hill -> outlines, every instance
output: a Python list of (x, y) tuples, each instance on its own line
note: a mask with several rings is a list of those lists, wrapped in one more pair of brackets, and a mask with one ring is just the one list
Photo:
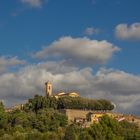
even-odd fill
[(33, 99), (29, 99), (27, 103), (20, 109), (14, 109), (9, 112), (5, 112), (4, 107), (2, 103), (0, 105), (0, 140), (51, 140), (49, 139), (58, 140), (134, 140), (134, 139), (138, 140), (140, 137), (140, 130), (136, 123), (130, 123), (127, 121), (118, 122), (118, 121), (112, 118), (107, 115), (103, 115), (100, 119), (98, 123), (93, 123), (88, 127), (84, 127), (79, 123), (74, 123), (68, 124), (68, 120), (66, 115), (60, 113), (58, 109), (63, 107), (68, 108), (76, 107), (76, 103), (79, 104), (78, 108), (83, 109), (85, 108), (85, 103), (88, 103), (90, 110), (93, 104), (95, 108), (95, 103), (99, 103), (103, 105), (103, 103), (108, 103), (107, 108), (108, 110), (108, 105), (110, 106), (112, 102), (101, 100), (93, 100), (81, 98), (62, 98), (58, 100), (52, 97), (48, 98), (36, 95)]

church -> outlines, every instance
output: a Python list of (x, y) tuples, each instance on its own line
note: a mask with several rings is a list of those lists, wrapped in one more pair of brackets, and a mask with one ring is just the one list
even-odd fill
[(53, 87), (51, 82), (49, 81), (45, 83), (45, 91), (46, 97), (52, 97), (53, 96), (57, 99), (61, 97), (67, 97), (65, 96), (74, 97), (78, 97), (81, 95), (77, 94), (79, 93), (73, 92), (68, 93), (62, 92), (55, 94), (53, 94)]

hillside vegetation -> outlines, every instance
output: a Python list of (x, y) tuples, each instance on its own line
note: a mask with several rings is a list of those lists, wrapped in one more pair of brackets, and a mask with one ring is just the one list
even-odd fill
[(90, 99), (79, 97), (74, 97), (76, 98), (70, 97), (63, 97), (56, 99), (55, 97), (51, 97), (47, 98), (40, 96), (37, 95), (33, 98), (35, 99), (29, 99), (29, 102), (24, 106), (28, 111), (28, 109), (31, 110), (35, 111), (42, 108), (46, 108), (50, 107), (48, 108), (61, 109), (82, 109), (86, 110), (84, 109), (93, 110), (113, 110), (114, 108), (114, 106), (110, 101), (102, 99), (98, 100)]
[(102, 99), (100, 100), (96, 100), (90, 99), (79, 97), (74, 98), (70, 97), (62, 97), (64, 98), (59, 98), (57, 104), (58, 102), (58, 109), (81, 109), (96, 110), (113, 110), (114, 108), (113, 104), (110, 101)]
[[(71, 97), (69, 101), (67, 98), (63, 98), (59, 100), (57, 100), (54, 98), (47, 98), (40, 96), (36, 96), (32, 99), (29, 99), (27, 103), (24, 106), (22, 110), (13, 110), (12, 112), (6, 113), (4, 109), (4, 107), (2, 103), (0, 103), (0, 140), (55, 140), (139, 140), (140, 138), (140, 131), (139, 127), (135, 124), (131, 123), (125, 121), (120, 123), (113, 119), (108, 117), (109, 116), (103, 116), (100, 121), (99, 123), (93, 124), (88, 128), (82, 128), (80, 125), (76, 124), (72, 124), (68, 125), (66, 116), (58, 112), (57, 108), (61, 108), (62, 103), (64, 104), (63, 108), (67, 106), (68, 107), (72, 107), (72, 103), (67, 105), (67, 99), (70, 103), (72, 99), (73, 100), (73, 104), (77, 103), (84, 100), (84, 99), (82, 98), (77, 98), (77, 101), (75, 101), (76, 99), (72, 98)], [(91, 103), (91, 99), (88, 102), (86, 98), (85, 101), (89, 103)], [(85, 108), (85, 105), (84, 107), (79, 106), (78, 108)], [(90, 109), (94, 109), (92, 108), (90, 107)], [(74, 107), (76, 106), (75, 104)]]

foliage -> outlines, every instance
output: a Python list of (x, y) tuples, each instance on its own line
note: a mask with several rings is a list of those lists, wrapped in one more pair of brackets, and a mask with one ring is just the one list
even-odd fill
[(29, 111), (29, 110), (37, 113), (38, 110), (45, 108), (52, 108), (56, 109), (57, 107), (57, 101), (55, 97), (49, 97), (47, 98), (42, 96), (36, 95), (35, 96), (33, 99), (29, 99), (28, 101), (29, 102), (24, 105), (24, 109), (25, 111)]
[(61, 98), (57, 100), (54, 98), (47, 98), (40, 96), (36, 95), (33, 99), (29, 99), (28, 103), (25, 104), (23, 110), (14, 110), (11, 112), (5, 113), (4, 107), (2, 103), (0, 103), (0, 140), (51, 140), (49, 139), (56, 140), (140, 140), (140, 128), (136, 124), (127, 122), (128, 121), (119, 122), (105, 115), (100, 119), (99, 123), (93, 123), (89, 128), (84, 128), (80, 125), (74, 124), (68, 124), (66, 116), (58, 112), (57, 108), (60, 109), (64, 108), (91, 109), (102, 109), (106, 110), (112, 109), (112, 106), (110, 102), (105, 100), (93, 100), (77, 97), (79, 98), (73, 98), (69, 97)]
[(56, 108), (61, 109), (82, 109), (86, 110), (84, 109), (93, 110), (113, 110), (114, 108), (113, 104), (110, 101), (106, 100), (96, 100), (90, 99), (79, 97), (74, 97), (76, 98), (70, 97), (62, 97), (58, 99), (58, 107)]
[(76, 98), (70, 97), (62, 97), (57, 99), (54, 97), (48, 97), (48, 98), (37, 95), (32, 99), (29, 99), (27, 104), (26, 102), (25, 106), (24, 104), (24, 109), (25, 111), (29, 111), (29, 110), (37, 113), (38, 110), (45, 108), (63, 109), (82, 109), (86, 110), (84, 109), (93, 110), (112, 110), (114, 109), (114, 105), (109, 101), (104, 99), (97, 100), (84, 98), (80, 97), (74, 97)]
[(64, 115), (57, 112), (56, 110), (52, 109), (45, 109), (43, 110), (39, 110), (37, 114), (36, 115), (36, 119), (32, 121), (31, 119), (33, 126), (33, 128), (37, 129), (42, 132), (49, 131), (57, 131), (59, 127), (63, 127), (67, 125), (67, 117)]
[(2, 101), (0, 101), (0, 112), (3, 112), (4, 110), (4, 106)]
[(7, 125), (8, 121), (8, 117), (4, 110), (4, 106), (2, 102), (0, 102), (0, 129), (5, 128)]
[(66, 128), (66, 129), (64, 137), (64, 140), (78, 140), (78, 135), (80, 128), (80, 127), (74, 124), (70, 125)]
[(124, 122), (120, 122), (120, 124), (122, 128), (121, 134), (124, 136), (125, 140), (139, 140), (140, 138), (140, 130), (138, 126), (136, 126), (138, 125), (134, 123), (130, 123), (126, 121), (122, 121)]

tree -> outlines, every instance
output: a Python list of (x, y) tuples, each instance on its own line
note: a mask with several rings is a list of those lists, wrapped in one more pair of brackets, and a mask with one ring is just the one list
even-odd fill
[(57, 104), (57, 108), (60, 109), (82, 109), (97, 110), (113, 110), (114, 108), (114, 107), (110, 101), (104, 100), (96, 100), (90, 99), (79, 97), (74, 97), (76, 98), (70, 97), (62, 97), (58, 99)]
[(61, 140), (61, 136), (60, 138), (59, 135), (55, 132), (48, 132), (43, 135), (44, 140)]
[(0, 101), (0, 112), (4, 112), (4, 106), (2, 101)]
[(30, 117), (29, 113), (27, 113), (23, 111), (17, 110), (15, 110), (9, 114), (9, 123), (10, 123), (12, 127), (14, 127), (18, 125), (21, 125), (23, 127), (31, 127), (31, 122), (30, 124), (29, 117)]
[(93, 140), (92, 136), (87, 132), (89, 131), (84, 131), (80, 132), (79, 136), (79, 140)]
[(79, 128), (75, 125), (73, 124), (69, 126), (66, 128), (65, 136), (64, 134), (64, 140), (78, 140), (78, 135), (79, 129), (78, 131)]
[(37, 113), (38, 110), (46, 108), (52, 108), (56, 109), (57, 107), (57, 101), (55, 97), (48, 97), (48, 98), (37, 95), (35, 95), (33, 99), (29, 99), (28, 101), (29, 102), (25, 104), (23, 108), (24, 108), (25, 111), (32, 111), (36, 113)]
[(4, 109), (4, 106), (2, 102), (0, 102), (0, 129), (5, 128), (6, 128), (6, 127), (8, 123), (8, 116)]

